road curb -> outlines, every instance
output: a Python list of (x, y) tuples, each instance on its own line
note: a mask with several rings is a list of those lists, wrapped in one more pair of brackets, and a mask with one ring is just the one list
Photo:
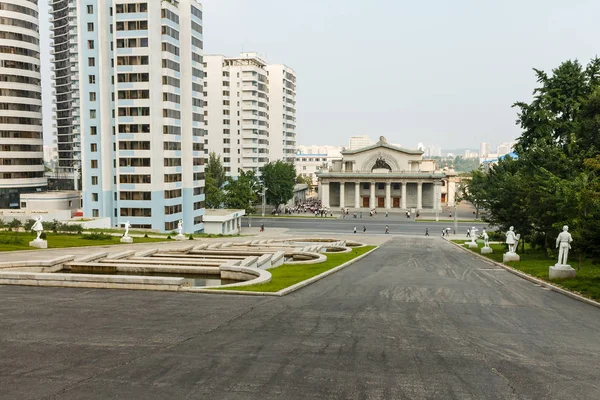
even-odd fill
[(364, 258), (377, 250), (381, 246), (376, 246), (376, 247), (363, 254), (352, 259), (338, 266), (313, 277), (300, 282), (276, 292), (258, 292), (252, 291), (230, 290), (223, 290), (203, 289), (193, 290), (194, 293), (228, 294), (263, 296), (272, 296), (281, 297), (296, 291), (304, 287), (335, 273)]
[(488, 262), (504, 269), (511, 273), (531, 282), (566, 296), (593, 306), (600, 308), (600, 302), (596, 301), (575, 293), (552, 284), (544, 280), (532, 276), (502, 263), (497, 262), (475, 252), (465, 248), (462, 246), (449, 240), (444, 239), (449, 243)]

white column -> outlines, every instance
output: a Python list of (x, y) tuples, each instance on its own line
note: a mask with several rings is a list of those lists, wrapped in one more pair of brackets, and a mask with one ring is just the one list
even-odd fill
[(344, 161), (342, 161), (341, 170), (342, 173), (346, 172), (346, 162)]
[(360, 208), (361, 206), (360, 199), (361, 201), (360, 190), (360, 182), (355, 182), (355, 208)]
[(375, 202), (375, 182), (371, 182), (370, 187), (370, 208), (372, 209), (376, 207)]
[(391, 182), (386, 182), (385, 195), (385, 206), (387, 209), (391, 209), (392, 208), (391, 199)]
[(340, 182), (340, 208), (344, 208), (345, 206), (345, 184), (344, 182)]
[(401, 207), (402, 209), (406, 209), (406, 202), (407, 184), (406, 182), (402, 182), (401, 185)]
[(418, 182), (417, 185), (417, 210), (422, 210), (422, 182)]
[(321, 186), (321, 192), (322, 190), (321, 197), (322, 207), (328, 208), (329, 206), (329, 183), (322, 183)]
[(433, 183), (433, 210), (436, 211), (438, 210), (438, 203), (440, 199), (439, 188), (440, 182), (437, 182), (437, 181)]

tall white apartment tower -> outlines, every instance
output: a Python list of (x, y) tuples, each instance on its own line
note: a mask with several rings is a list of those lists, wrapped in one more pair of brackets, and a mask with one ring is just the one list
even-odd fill
[(481, 142), (480, 145), (479, 157), (483, 158), (487, 157), (490, 153), (491, 151), (490, 144), (485, 142)]
[(266, 62), (255, 53), (242, 53), (240, 57), (228, 58), (221, 55), (205, 55), (205, 95), (207, 102), (205, 109), (207, 132), (207, 150), (221, 156), (227, 176), (237, 176), (239, 170), (259, 172), (259, 168), (270, 161), (270, 151), (272, 143), (270, 139), (269, 86), (268, 72), (266, 68)]
[(75, 9), (77, 19), (79, 104), (73, 116), (79, 116), (81, 134), (83, 205), (84, 215), (91, 217), (110, 217), (114, 227), (128, 222), (135, 228), (150, 228), (162, 231), (174, 230), (182, 218), (185, 232), (203, 231), (204, 197), (204, 136), (202, 68), (202, 6), (195, 0), (132, 1), (128, 0), (78, 0)]
[(266, 66), (269, 75), (269, 123), (270, 159), (294, 162), (296, 151), (296, 75), (293, 69), (281, 64), (270, 64)]
[(20, 208), (20, 193), (25, 193), (47, 189), (47, 181), (44, 174), (40, 61), (40, 53), (37, 2), (28, 0), (2, 0), (0, 6), (0, 208)]

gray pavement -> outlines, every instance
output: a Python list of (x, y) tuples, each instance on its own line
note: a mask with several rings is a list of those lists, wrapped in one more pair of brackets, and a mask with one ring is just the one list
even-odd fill
[(437, 238), (395, 237), (366, 259), (284, 298), (106, 290), (65, 289), (0, 286), (0, 399), (425, 399), (597, 399), (600, 392), (600, 340), (600, 310), (529, 283)]

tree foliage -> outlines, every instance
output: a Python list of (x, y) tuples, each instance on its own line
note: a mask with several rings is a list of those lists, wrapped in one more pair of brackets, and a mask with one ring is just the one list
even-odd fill
[(569, 225), (574, 238), (574, 252), (600, 260), (600, 123), (600, 59), (594, 58), (585, 68), (577, 61), (564, 62), (550, 74), (539, 70), (535, 70), (539, 87), (534, 90), (532, 103), (518, 102), (513, 105), (519, 109), (517, 123), (523, 129), (516, 146), (517, 159), (506, 158), (490, 169), (489, 173), (475, 174), (466, 191), (473, 197), (468, 201), (484, 205), (488, 212), (488, 219), (490, 223), (504, 229), (511, 225), (533, 244), (553, 250), (555, 238), (563, 225)]
[(308, 191), (309, 193), (312, 192), (313, 186), (313, 182), (312, 177), (308, 175), (301, 174), (297, 176), (296, 181), (297, 184), (307, 184), (308, 186)]
[(224, 202), (227, 208), (238, 209), (244, 209), (247, 215), (255, 212), (254, 204), (257, 202), (257, 195), (256, 190), (259, 186), (258, 179), (253, 171), (249, 171), (247, 172), (241, 171), (237, 179), (232, 178), (228, 178), (227, 185), (225, 186), (226, 194), (224, 198)]
[(286, 202), (293, 198), (293, 191), (296, 179), (296, 173), (295, 166), (290, 163), (279, 160), (277, 161), (268, 163), (262, 167), (261, 172), (262, 179), (264, 186), (268, 188), (266, 194), (266, 200), (268, 204), (277, 206)]
[(225, 171), (221, 162), (220, 157), (213, 152), (209, 153), (209, 159), (205, 169), (205, 202), (207, 208), (212, 209), (221, 208), (224, 198), (223, 186), (226, 180)]

